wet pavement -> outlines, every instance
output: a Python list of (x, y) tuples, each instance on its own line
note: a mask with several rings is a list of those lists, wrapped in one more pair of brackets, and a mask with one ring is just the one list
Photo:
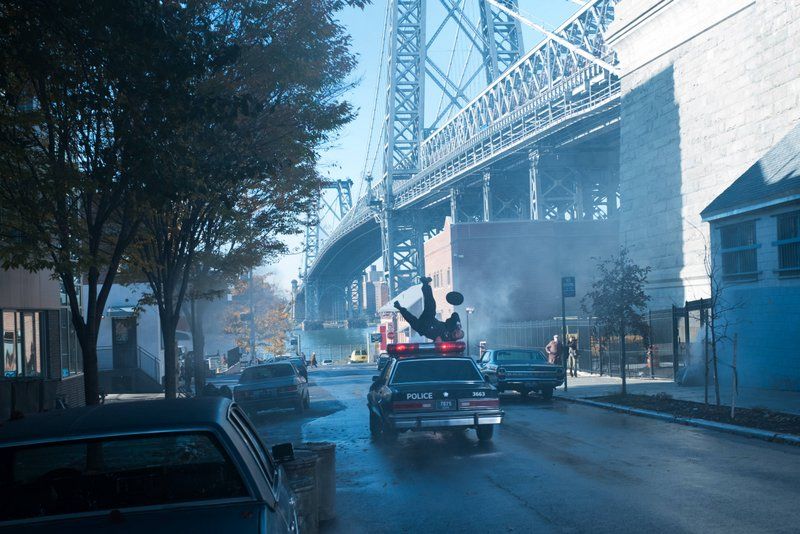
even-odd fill
[(311, 372), (311, 408), (300, 417), (289, 410), (264, 413), (255, 421), (269, 445), (286, 441), (334, 441), (337, 445), (337, 519), (321, 526), (323, 533), (449, 532), (796, 532), (800, 523), (800, 447), (771, 443), (631, 416), (556, 400), (551, 402), (512, 395), (502, 397), (506, 418), (489, 444), (479, 444), (473, 431), (454, 433), (404, 433), (394, 445), (370, 440), (365, 396), (374, 370), (373, 365), (318, 369)]

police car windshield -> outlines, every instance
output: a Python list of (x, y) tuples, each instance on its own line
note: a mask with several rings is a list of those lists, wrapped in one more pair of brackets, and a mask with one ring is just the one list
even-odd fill
[(291, 364), (274, 364), (276, 365), (271, 365), (247, 368), (243, 372), (240, 379), (240, 382), (245, 382), (254, 381), (291, 376), (295, 374), (294, 370)]
[(510, 362), (514, 361), (533, 362), (539, 362), (543, 363), (547, 361), (543, 353), (533, 350), (500, 350), (495, 352), (495, 357), (497, 362)]
[(451, 359), (429, 359), (425, 360), (408, 360), (399, 362), (392, 378), (392, 384), (424, 382), (459, 381), (481, 381), (482, 377), (473, 363), (469, 360)]

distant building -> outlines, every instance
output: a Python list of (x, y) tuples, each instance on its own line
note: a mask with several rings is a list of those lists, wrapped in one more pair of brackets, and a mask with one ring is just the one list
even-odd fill
[[(800, 360), (797, 356), (800, 349), (800, 125), (798, 125), (719, 195), (702, 212), (703, 221), (709, 222), (714, 275), (722, 288), (720, 307), (729, 308), (720, 321), (729, 324), (727, 337), (738, 336), (738, 375), (740, 383), (745, 386), (794, 390), (800, 390)], [(731, 362), (732, 344), (727, 340), (723, 345), (721, 370), (725, 372)]]
[(0, 271), (0, 318), (3, 335), (3, 374), (0, 378), (0, 419), (7, 419), (12, 410), (30, 412), (53, 409), (58, 399), (70, 406), (85, 405), (82, 355), (72, 325), (66, 296), (61, 293), (59, 281), (53, 279), (51, 272), (30, 273), (22, 270)]
[(385, 279), (383, 271), (377, 270), (376, 265), (371, 265), (363, 280), (363, 290), (362, 292), (364, 313), (368, 316), (374, 316), (380, 308), (388, 302), (388, 286)]

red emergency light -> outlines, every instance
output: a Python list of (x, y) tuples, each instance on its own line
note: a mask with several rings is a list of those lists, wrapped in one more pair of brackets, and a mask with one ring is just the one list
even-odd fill
[(448, 354), (463, 353), (466, 347), (464, 342), (457, 341), (455, 342), (422, 343), (404, 343), (388, 344), (386, 350), (390, 355), (400, 357), (424, 354)]

